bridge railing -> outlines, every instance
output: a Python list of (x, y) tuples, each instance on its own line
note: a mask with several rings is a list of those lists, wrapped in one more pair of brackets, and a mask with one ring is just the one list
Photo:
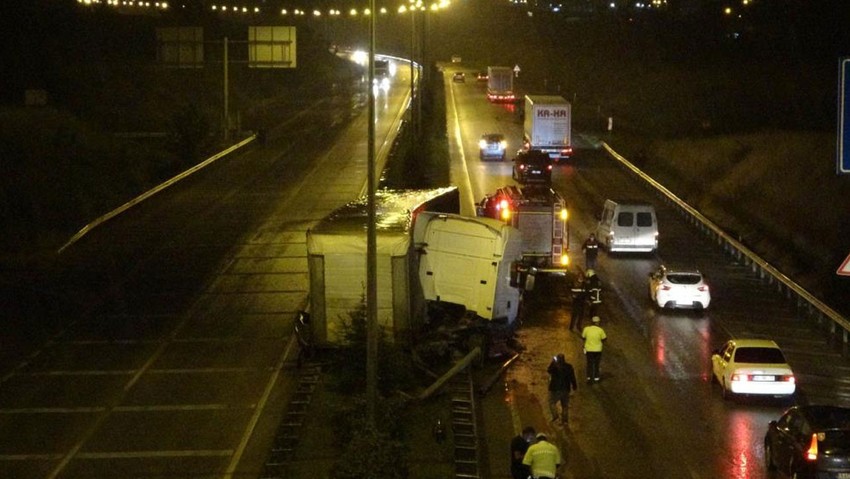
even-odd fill
[(814, 321), (828, 332), (831, 340), (838, 343), (843, 354), (847, 354), (850, 343), (850, 321), (828, 306), (740, 242), (728, 234), (717, 225), (634, 165), (604, 142), (600, 142), (602, 146), (615, 161), (639, 177), (654, 189), (667, 202), (677, 207), (686, 219), (717, 243), (725, 252), (744, 264), (763, 281), (774, 287), (777, 292), (793, 302), (798, 311)]

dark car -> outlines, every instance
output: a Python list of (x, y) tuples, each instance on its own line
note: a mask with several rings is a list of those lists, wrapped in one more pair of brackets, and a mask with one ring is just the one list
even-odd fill
[(512, 177), (518, 182), (522, 184), (531, 183), (543, 183), (547, 184), (551, 183), (552, 161), (548, 155), (538, 150), (532, 150), (528, 151), (520, 151), (514, 160), (513, 172)]
[(453, 82), (464, 83), (465, 81), (465, 73), (461, 72), (457, 72), (453, 74), (452, 78)]
[(778, 420), (770, 421), (764, 442), (764, 457), (768, 470), (778, 470), (788, 477), (797, 478), (822, 478), (837, 479), (850, 478), (850, 408), (820, 405), (792, 406)]

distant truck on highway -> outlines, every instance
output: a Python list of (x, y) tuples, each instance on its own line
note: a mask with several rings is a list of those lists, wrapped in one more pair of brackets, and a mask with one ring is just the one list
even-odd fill
[(524, 138), (524, 149), (529, 150), (538, 150), (548, 154), (553, 161), (571, 158), (573, 151), (571, 140), (571, 104), (561, 96), (549, 95), (526, 95), (525, 98), (523, 134)]
[(513, 82), (513, 71), (510, 67), (492, 66), (488, 66), (488, 80), (487, 97), (490, 102), (515, 102), (515, 97)]

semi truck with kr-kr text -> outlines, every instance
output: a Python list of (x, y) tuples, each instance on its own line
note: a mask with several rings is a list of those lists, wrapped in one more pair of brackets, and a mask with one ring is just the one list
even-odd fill
[(549, 95), (525, 95), (523, 128), (524, 148), (528, 150), (538, 150), (548, 154), (553, 161), (565, 160), (571, 157), (573, 153), (571, 138), (571, 104), (561, 96)]

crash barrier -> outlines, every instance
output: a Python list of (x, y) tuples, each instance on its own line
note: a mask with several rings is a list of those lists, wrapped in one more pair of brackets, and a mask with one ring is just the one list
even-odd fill
[(244, 146), (250, 143), (256, 139), (258, 135), (254, 134), (218, 153), (189, 169), (156, 186), (139, 196), (129, 201), (117, 208), (105, 214), (86, 225), (67, 241), (62, 247), (57, 250), (57, 254), (61, 254), (64, 250), (74, 244), (90, 231), (134, 206), (183, 179), (202, 169), (215, 161)]
[(728, 254), (749, 267), (751, 271), (763, 281), (774, 287), (777, 292), (793, 302), (798, 312), (813, 320), (830, 334), (830, 341), (840, 341), (841, 353), (847, 355), (850, 344), (850, 321), (821, 301), (756, 254), (739, 241), (729, 235), (714, 223), (634, 165), (604, 142), (600, 142), (603, 147), (619, 164), (632, 172), (654, 188), (664, 201), (677, 207), (686, 219), (720, 246)]

